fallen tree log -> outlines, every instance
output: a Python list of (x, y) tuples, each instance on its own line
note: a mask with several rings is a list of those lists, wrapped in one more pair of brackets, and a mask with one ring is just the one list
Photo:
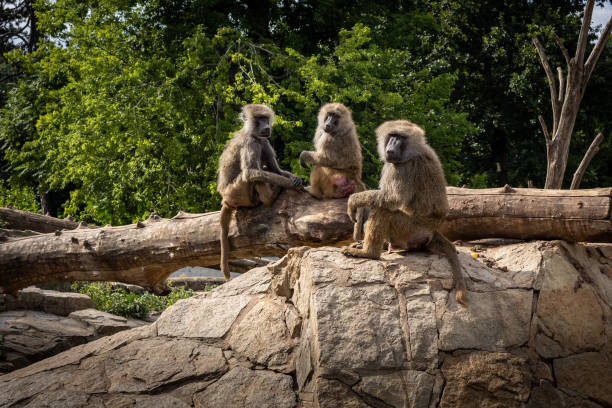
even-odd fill
[[(77, 229), (14, 239), (0, 244), (0, 291), (11, 292), (37, 283), (84, 280), (119, 281), (138, 285), (155, 290), (163, 290), (163, 283), (169, 274), (183, 266), (210, 266), (219, 264), (219, 212), (202, 214), (179, 213), (173, 219), (163, 219), (154, 215), (146, 221), (126, 226)], [(584, 190), (493, 189), (473, 190), (449, 187), (447, 191), (451, 208), (448, 219), (443, 226), (443, 231), (451, 240), (484, 238), (555, 239), (570, 241), (612, 242), (611, 206), (612, 188)], [(231, 257), (237, 260), (257, 256), (282, 256), (288, 248), (298, 246), (342, 245), (350, 242), (353, 225), (346, 214), (346, 199), (318, 200), (305, 193), (285, 191), (271, 207), (236, 210), (230, 229)]]
[(59, 219), (54, 217), (18, 210), (0, 207), (0, 228), (16, 230), (29, 230), (37, 232), (48, 233), (58, 230), (69, 229), (73, 229), (77, 228), (78, 224), (70, 219)]

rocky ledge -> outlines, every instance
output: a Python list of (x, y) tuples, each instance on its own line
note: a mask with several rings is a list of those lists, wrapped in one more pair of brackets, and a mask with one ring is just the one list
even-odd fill
[(447, 261), (437, 256), (423, 253), (385, 255), (381, 261), (347, 258), (334, 248), (296, 248), (275, 264), (255, 269), (210, 292), (175, 303), (153, 324), (122, 332), (73, 349), (0, 377), (0, 406), (22, 406), (121, 407), (126, 406), (191, 407), (612, 407), (612, 245), (573, 245), (562, 242), (533, 242), (481, 249), (474, 260), (464, 247), (460, 258), (472, 281), (468, 295), (468, 309), (455, 304)]

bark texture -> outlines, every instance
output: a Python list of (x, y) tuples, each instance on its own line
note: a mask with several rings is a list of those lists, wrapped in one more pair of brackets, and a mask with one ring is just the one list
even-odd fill
[(8, 208), (0, 207), (0, 227), (3, 228), (13, 230), (28, 230), (37, 232), (48, 233), (65, 229), (69, 230), (77, 228), (79, 224), (69, 219), (59, 219), (54, 217), (32, 213), (25, 211), (17, 210)]
[[(12, 239), (0, 244), (0, 291), (11, 292), (34, 284), (65, 281), (118, 281), (135, 284), (154, 290), (164, 290), (163, 281), (174, 271), (185, 266), (211, 266), (219, 264), (219, 212), (202, 214), (180, 213), (170, 220), (154, 216), (144, 222), (118, 227), (84, 228)], [(611, 207), (612, 188), (560, 191), (512, 188), (475, 190), (447, 187), (451, 212), (441, 230), (451, 240), (464, 240), (484, 238), (557, 239), (571, 241), (612, 242)], [(303, 246), (342, 245), (350, 242), (353, 225), (346, 213), (346, 199), (318, 200), (305, 193), (285, 191), (272, 206), (238, 210), (232, 220), (229, 233), (232, 259), (242, 259), (257, 256), (283, 256), (290, 247)]]

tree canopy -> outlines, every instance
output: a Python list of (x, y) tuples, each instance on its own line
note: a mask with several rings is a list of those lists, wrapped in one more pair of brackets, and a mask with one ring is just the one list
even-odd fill
[[(552, 44), (552, 31), (571, 42), (577, 37), (583, 2), (465, 1), (416, 2), (390, 1), (381, 6), (365, 1), (335, 1), (129, 0), (38, 0), (29, 3), (36, 26), (24, 31), (35, 36), (35, 46), (29, 41), (1, 40), (4, 53), (0, 65), (0, 204), (39, 211), (42, 196), (58, 214), (97, 223), (122, 224), (142, 219), (152, 212), (171, 217), (180, 209), (192, 212), (210, 211), (220, 208), (215, 179), (218, 156), (226, 142), (241, 125), (237, 116), (243, 103), (266, 103), (278, 113), (271, 140), (282, 166), (307, 179), (308, 171), (298, 166), (299, 151), (310, 148), (318, 109), (326, 102), (339, 101), (351, 108), (364, 151), (364, 180), (369, 187), (376, 187), (380, 169), (373, 130), (385, 120), (404, 118), (421, 125), (443, 162), (448, 184), (481, 187), (503, 185), (526, 186), (529, 180), (542, 187), (546, 168), (544, 140), (536, 116), (549, 108), (546, 82), (529, 37), (535, 34)], [(611, 99), (612, 51), (609, 43), (593, 74), (579, 115), (569, 168), (576, 168), (596, 131), (604, 132), (604, 143), (584, 178), (583, 186), (611, 185), (612, 123), (604, 101)], [(25, 18), (23, 14), (6, 17), (15, 21)]]

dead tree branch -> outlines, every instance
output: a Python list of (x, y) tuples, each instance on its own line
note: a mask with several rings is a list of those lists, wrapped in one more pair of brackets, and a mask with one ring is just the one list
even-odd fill
[(599, 133), (594, 139), (589, 147), (582, 160), (573, 177), (570, 189), (574, 190), (578, 189), (580, 185), (585, 171), (592, 159), (599, 150), (599, 146), (603, 139), (603, 134)]

